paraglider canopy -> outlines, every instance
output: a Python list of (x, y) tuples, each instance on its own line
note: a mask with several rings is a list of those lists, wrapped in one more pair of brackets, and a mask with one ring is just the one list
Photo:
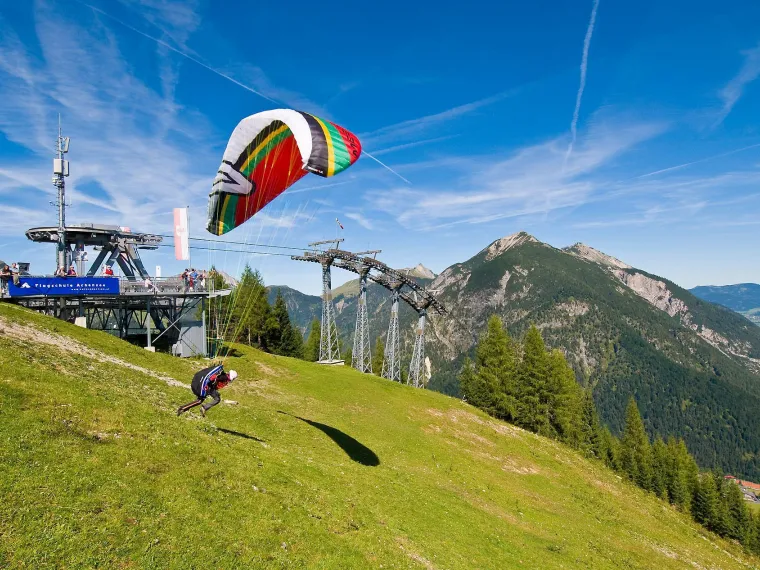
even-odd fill
[(288, 109), (277, 109), (252, 115), (242, 120), (233, 131), (224, 154), (221, 166), (213, 183), (208, 206), (208, 231), (216, 235), (221, 235), (244, 223), (308, 172), (327, 177), (340, 173), (354, 163), (361, 155), (361, 144), (354, 134), (331, 122), (307, 113)]

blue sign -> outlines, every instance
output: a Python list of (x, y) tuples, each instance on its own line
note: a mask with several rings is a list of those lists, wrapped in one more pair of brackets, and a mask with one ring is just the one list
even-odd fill
[(11, 279), (8, 284), (8, 290), (11, 297), (42, 296), (72, 296), (95, 295), (118, 295), (120, 291), (118, 278), (114, 277), (20, 277), (19, 285), (15, 285)]

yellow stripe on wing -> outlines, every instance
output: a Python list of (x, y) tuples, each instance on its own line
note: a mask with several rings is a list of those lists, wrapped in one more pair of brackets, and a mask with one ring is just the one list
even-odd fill
[(256, 147), (252, 153), (250, 153), (242, 167), (240, 171), (245, 171), (247, 168), (251, 160), (252, 160), (271, 142), (273, 138), (279, 135), (289, 128), (285, 123), (283, 125), (271, 133)]
[(312, 115), (314, 119), (318, 122), (322, 129), (324, 133), (328, 151), (327, 177), (333, 176), (335, 168), (335, 163), (334, 148), (332, 138), (329, 132), (328, 128), (325, 124), (321, 119), (317, 117)]

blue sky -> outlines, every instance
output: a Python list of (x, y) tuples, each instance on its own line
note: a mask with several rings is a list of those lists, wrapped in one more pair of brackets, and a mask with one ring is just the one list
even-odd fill
[[(120, 224), (145, 231), (171, 234), (173, 207), (190, 205), (192, 237), (205, 237), (206, 198), (230, 133), (242, 117), (271, 108), (292, 107), (327, 117), (359, 135), (365, 149), (392, 168), (393, 173), (366, 157), (336, 178), (305, 177), (247, 224), (227, 235), (230, 241), (295, 247), (336, 234), (335, 217), (343, 222), (346, 249), (382, 249), (381, 259), (399, 268), (421, 262), (437, 272), (471, 256), (497, 238), (523, 229), (558, 248), (580, 241), (685, 286), (760, 281), (760, 5), (756, 2), (564, 0), (457, 4), (442, 2), (331, 3), (140, 0), (0, 0), (0, 218), (0, 259), (31, 261), (36, 272), (52, 271), (53, 249), (28, 243), (22, 232), (29, 227), (55, 223), (50, 162), (59, 111), (71, 142), (70, 221)], [(243, 256), (230, 252), (195, 251), (194, 266), (217, 265), (237, 274), (246, 261), (259, 268), (269, 284), (285, 283), (314, 294), (321, 287), (317, 269), (281, 256)], [(181, 270), (170, 247), (144, 256), (147, 266), (162, 265), (164, 273)], [(335, 284), (351, 277), (336, 270)]]

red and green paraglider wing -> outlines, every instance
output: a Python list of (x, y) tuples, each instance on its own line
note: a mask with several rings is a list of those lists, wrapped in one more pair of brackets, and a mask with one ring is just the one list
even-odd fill
[(333, 123), (304, 112), (281, 109), (254, 114), (241, 121), (232, 133), (209, 198), (208, 231), (219, 236), (226, 233), (245, 222), (298, 180), (309, 172), (325, 177), (336, 175), (346, 169), (358, 159), (361, 153), (361, 144), (354, 134)]

